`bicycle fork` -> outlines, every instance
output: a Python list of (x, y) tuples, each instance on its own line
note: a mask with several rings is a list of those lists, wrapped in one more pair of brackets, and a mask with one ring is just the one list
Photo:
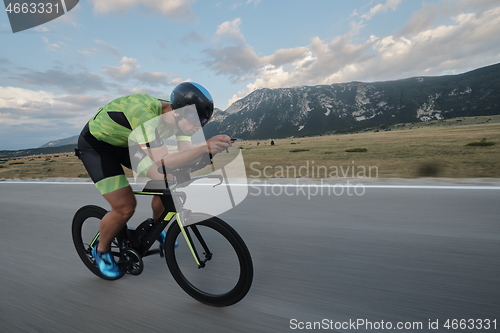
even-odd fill
[(176, 221), (178, 225), (192, 255), (199, 269), (205, 267), (206, 262), (212, 259), (212, 254), (209, 249), (201, 234), (196, 226), (192, 224), (191, 229), (200, 243), (203, 248), (205, 256), (205, 259), (201, 261), (195, 246), (193, 242), (190, 234), (188, 230), (183, 225), (182, 221), (186, 219), (186, 215), (189, 211), (185, 210), (180, 213), (176, 213)]

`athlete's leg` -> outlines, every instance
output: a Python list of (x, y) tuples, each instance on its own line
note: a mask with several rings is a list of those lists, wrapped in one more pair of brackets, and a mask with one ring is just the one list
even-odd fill
[[(155, 221), (160, 218), (161, 214), (163, 213), (164, 209), (163, 203), (161, 201), (160, 197), (154, 195), (151, 203), (151, 207), (153, 212), (153, 216), (152, 216)], [(165, 179), (165, 175), (159, 172), (157, 166), (153, 164), (153, 167), (150, 167), (147, 174), (148, 178), (154, 180), (163, 180)]]
[(101, 221), (100, 228), (100, 235), (98, 248), (98, 252), (104, 252), (110, 249), (113, 238), (121, 231), (135, 211), (136, 203), (136, 199), (130, 186), (128, 186), (102, 195), (108, 201), (111, 206), (111, 211), (105, 215)]
[(161, 215), (164, 211), (164, 207), (162, 202), (161, 201), (160, 197), (156, 196), (154, 196), (152, 200), (151, 205), (153, 213), (153, 216), (152, 216), (155, 221), (159, 219)]

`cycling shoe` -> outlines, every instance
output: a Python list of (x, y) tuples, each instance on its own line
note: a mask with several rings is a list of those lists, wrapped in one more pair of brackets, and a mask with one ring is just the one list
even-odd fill
[(111, 251), (104, 252), (102, 253), (97, 251), (97, 244), (92, 249), (92, 254), (98, 267), (100, 271), (106, 278), (113, 279), (119, 278), (122, 274), (121, 270), (115, 261), (113, 255)]
[[(160, 244), (162, 248), (164, 248), (166, 237), (166, 232), (165, 230), (158, 236), (157, 240)], [(178, 247), (178, 243), (176, 240), (174, 247)]]

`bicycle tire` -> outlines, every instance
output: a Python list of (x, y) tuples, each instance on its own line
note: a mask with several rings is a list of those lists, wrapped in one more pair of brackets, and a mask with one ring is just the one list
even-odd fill
[[(115, 280), (122, 277), (125, 273), (124, 272), (116, 278), (108, 278), (102, 274), (96, 264), (91, 252), (90, 242), (97, 236), (101, 219), (107, 214), (107, 210), (101, 207), (93, 205), (88, 205), (81, 208), (75, 213), (72, 224), (72, 235), (75, 248), (81, 260), (90, 271), (100, 278), (107, 280)], [(116, 240), (115, 238), (114, 242), (115, 247), (114, 252), (118, 253), (119, 251)], [(112, 251), (113, 249), (113, 243), (112, 245)]]
[[(244, 241), (234, 229), (221, 219), (204, 214), (193, 213), (193, 218), (200, 221), (184, 228), (192, 235), (193, 243), (199, 254), (203, 255), (203, 249), (193, 231), (193, 225), (198, 229), (213, 256), (211, 260), (207, 261), (205, 267), (199, 269), (192, 255), (177, 223), (173, 223), (168, 229), (165, 247), (165, 258), (170, 271), (175, 280), (184, 291), (195, 299), (205, 304), (218, 307), (233, 305), (245, 297), (251, 286), (253, 278), (253, 265), (250, 253)], [(174, 246), (176, 239), (179, 243), (178, 247)]]

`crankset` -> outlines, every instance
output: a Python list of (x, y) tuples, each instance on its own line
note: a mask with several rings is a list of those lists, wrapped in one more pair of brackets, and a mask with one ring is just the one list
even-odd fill
[(144, 265), (143, 261), (141, 257), (137, 251), (131, 248), (126, 248), (121, 254), (121, 259), (118, 264), (122, 270), (129, 274), (137, 276), (142, 273), (144, 269)]

